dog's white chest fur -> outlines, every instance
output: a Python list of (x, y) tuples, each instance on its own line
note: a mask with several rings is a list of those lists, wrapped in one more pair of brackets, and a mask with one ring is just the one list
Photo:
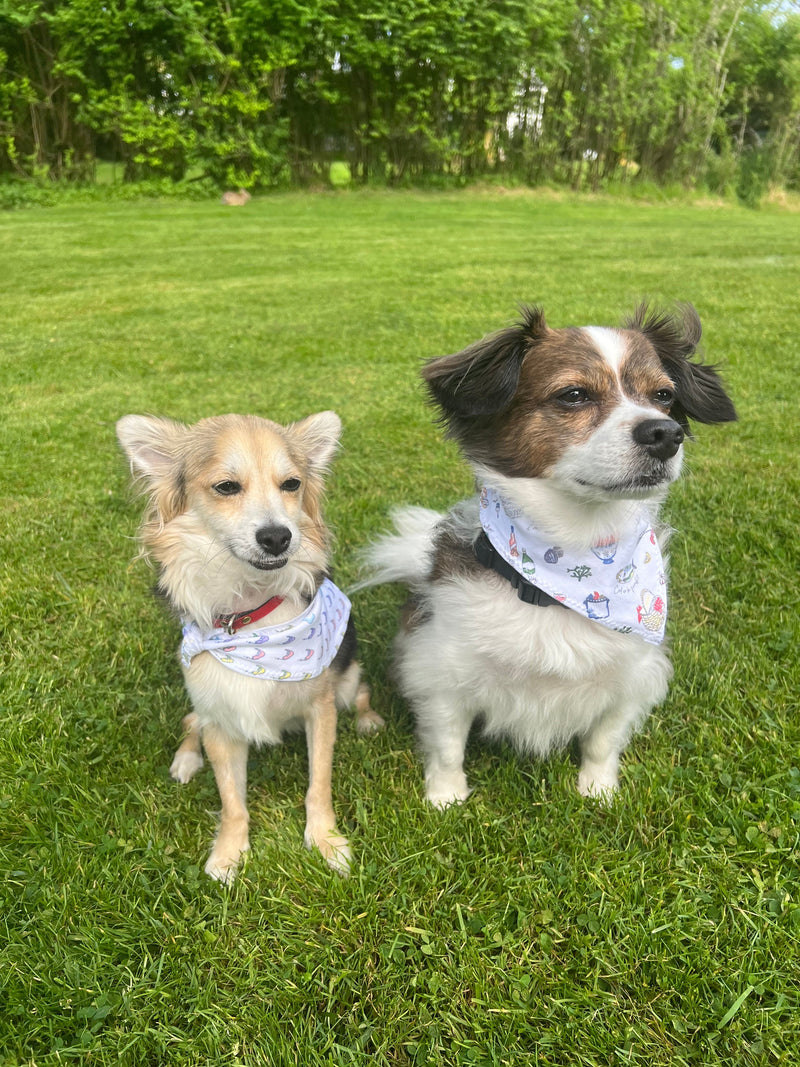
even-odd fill
[(460, 698), (459, 712), (469, 719), (482, 714), (486, 734), (508, 736), (521, 749), (543, 755), (583, 733), (622, 701), (645, 706), (664, 697), (672, 669), (665, 653), (635, 636), (618, 634), (559, 606), (538, 607), (523, 603), (504, 579), (487, 576), (475, 581), (465, 577), (430, 590), (430, 620), (400, 637), (399, 667), (403, 688), (416, 703), (419, 715), (437, 690), (445, 704), (457, 688)]
[(225, 730), (231, 737), (259, 745), (273, 745), (279, 743), (283, 733), (288, 730), (301, 728), (306, 711), (315, 694), (317, 680), (299, 681), (276, 681), (250, 677), (233, 672), (208, 653), (203, 653), (192, 659), (190, 667), (184, 667), (185, 682), (201, 727), (213, 725)]

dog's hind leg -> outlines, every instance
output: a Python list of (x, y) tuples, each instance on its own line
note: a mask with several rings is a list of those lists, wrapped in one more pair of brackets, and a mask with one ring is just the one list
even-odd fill
[(304, 840), (307, 849), (318, 848), (328, 865), (339, 873), (345, 875), (349, 873), (350, 848), (347, 839), (338, 833), (332, 802), (331, 786), (333, 753), (335, 743), (337, 715), (334, 691), (330, 688), (313, 703), (305, 722), (308, 751), (309, 771), (309, 785), (305, 800), (306, 806), (306, 824)]
[(355, 700), (355, 706), (357, 713), (357, 730), (361, 733), (373, 733), (381, 729), (385, 724), (385, 720), (370, 707), (370, 689), (366, 683), (360, 683), (358, 689)]
[(339, 679), (336, 688), (336, 705), (340, 708), (354, 706), (357, 714), (356, 728), (358, 732), (366, 734), (377, 732), (385, 725), (384, 719), (377, 713), (371, 709), (370, 702), (371, 693), (368, 685), (361, 681), (360, 665), (357, 661), (353, 661)]
[(196, 713), (190, 713), (184, 717), (183, 722), (185, 737), (176, 752), (170, 767), (170, 774), (172, 778), (183, 784), (188, 783), (197, 772), (202, 768), (204, 763), (201, 745), (201, 732)]
[(207, 726), (203, 732), (203, 744), (214, 771), (222, 805), (219, 830), (205, 868), (206, 873), (216, 880), (228, 883), (233, 881), (242, 853), (249, 848), (249, 816), (246, 803), (247, 762), (248, 746), (246, 741), (235, 740), (214, 726)]

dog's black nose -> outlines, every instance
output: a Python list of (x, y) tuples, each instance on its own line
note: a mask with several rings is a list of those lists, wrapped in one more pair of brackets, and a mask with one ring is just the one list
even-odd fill
[(670, 419), (650, 419), (639, 423), (633, 430), (633, 437), (636, 442), (644, 447), (648, 454), (657, 459), (666, 460), (674, 456), (677, 452), (684, 439), (684, 431), (678, 423)]
[(270, 525), (259, 528), (255, 534), (256, 541), (269, 555), (280, 556), (288, 547), (292, 538), (291, 532), (287, 527)]

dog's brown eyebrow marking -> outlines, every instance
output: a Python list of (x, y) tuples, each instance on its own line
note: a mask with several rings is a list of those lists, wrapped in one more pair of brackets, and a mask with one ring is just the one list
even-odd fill
[(606, 393), (619, 387), (614, 370), (586, 332), (577, 328), (554, 331), (528, 354), (522, 368), (519, 393), (523, 393), (533, 403), (546, 401), (555, 391), (577, 384), (586, 387), (599, 394)]
[[(622, 398), (622, 390), (615, 371), (583, 330), (570, 328), (552, 332), (528, 354), (522, 367), (518, 389), (508, 409), (492, 421), (483, 441), (485, 462), (506, 475), (534, 477), (542, 475), (564, 450), (565, 437), (574, 442), (584, 441)], [(585, 407), (568, 410), (558, 404), (558, 393), (573, 386), (585, 388), (593, 402)]]
[(659, 389), (672, 387), (672, 382), (651, 344), (644, 335), (634, 332), (628, 332), (625, 336), (625, 353), (619, 369), (619, 377), (624, 393), (631, 398), (649, 397)]

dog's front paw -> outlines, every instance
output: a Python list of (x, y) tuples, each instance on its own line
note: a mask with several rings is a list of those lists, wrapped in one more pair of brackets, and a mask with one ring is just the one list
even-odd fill
[(426, 778), (426, 797), (429, 803), (441, 811), (451, 805), (463, 803), (468, 798), (472, 791), (467, 784), (466, 778), (463, 772), (433, 774)]
[(198, 752), (191, 750), (184, 750), (178, 749), (170, 766), (169, 773), (173, 779), (182, 784), (187, 784), (203, 766), (204, 762), (202, 755)]
[(326, 833), (315, 833), (306, 829), (304, 840), (305, 845), (309, 850), (318, 849), (329, 867), (345, 878), (349, 876), (350, 868), (351, 851), (347, 838), (338, 834), (334, 831)]
[(247, 849), (238, 850), (234, 853), (221, 850), (215, 846), (205, 866), (205, 873), (214, 880), (230, 886), (235, 879), (240, 862)]
[(582, 767), (578, 775), (577, 786), (578, 790), (584, 797), (597, 799), (606, 805), (611, 803), (618, 788), (618, 781), (617, 774), (599, 765), (590, 764)]
[(225, 884), (230, 884), (234, 881), (240, 861), (249, 848), (249, 839), (246, 819), (231, 819), (228, 823), (221, 826), (205, 868), (206, 873), (212, 878)]

